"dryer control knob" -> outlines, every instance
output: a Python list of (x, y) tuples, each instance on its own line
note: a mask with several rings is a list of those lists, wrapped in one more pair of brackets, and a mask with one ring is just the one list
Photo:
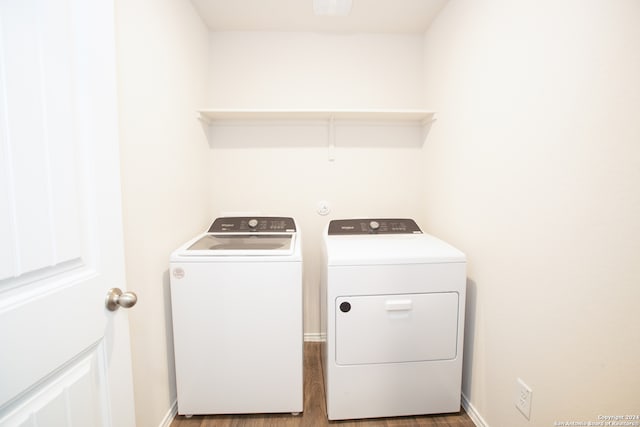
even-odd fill
[(249, 227), (252, 228), (256, 228), (258, 225), (258, 220), (256, 219), (250, 219), (248, 222)]
[(370, 229), (375, 231), (379, 229), (380, 225), (379, 222), (375, 221), (370, 221), (369, 226)]

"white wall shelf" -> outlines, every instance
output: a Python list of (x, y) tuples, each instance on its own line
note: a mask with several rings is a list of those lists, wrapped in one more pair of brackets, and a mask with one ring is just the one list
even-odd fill
[(379, 109), (359, 110), (346, 109), (328, 110), (305, 109), (289, 110), (261, 109), (252, 110), (238, 109), (204, 109), (198, 111), (200, 119), (210, 124), (220, 121), (251, 121), (274, 120), (280, 121), (303, 120), (326, 120), (375, 121), (404, 122), (424, 125), (433, 121), (434, 112), (425, 110), (410, 109), (404, 110), (383, 110)]
[(390, 123), (395, 125), (414, 126), (419, 126), (423, 127), (422, 141), (426, 136), (430, 124), (435, 120), (433, 111), (414, 109), (365, 109), (361, 110), (349, 109), (324, 110), (318, 109), (293, 109), (289, 110), (279, 109), (204, 109), (198, 111), (198, 119), (206, 125), (250, 123), (259, 123), (272, 122), (284, 124), (299, 122), (319, 122), (326, 123), (328, 127), (328, 157), (331, 162), (335, 159), (335, 123), (379, 124)]

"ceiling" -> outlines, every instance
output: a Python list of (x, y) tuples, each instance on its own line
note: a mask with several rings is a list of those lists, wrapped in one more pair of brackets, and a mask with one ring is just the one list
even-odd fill
[(211, 31), (292, 31), (368, 33), (424, 33), (434, 18), (449, 0), (352, 0), (351, 13), (347, 16), (314, 16), (313, 0), (190, 0)]

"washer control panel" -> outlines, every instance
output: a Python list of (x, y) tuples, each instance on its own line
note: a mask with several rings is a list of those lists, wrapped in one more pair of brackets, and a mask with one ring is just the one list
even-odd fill
[(373, 234), (421, 234), (422, 232), (414, 220), (410, 219), (369, 218), (367, 219), (343, 219), (330, 221), (328, 231), (328, 235), (350, 235)]
[(295, 221), (290, 217), (220, 217), (215, 220), (207, 232), (214, 233), (291, 233), (296, 231)]

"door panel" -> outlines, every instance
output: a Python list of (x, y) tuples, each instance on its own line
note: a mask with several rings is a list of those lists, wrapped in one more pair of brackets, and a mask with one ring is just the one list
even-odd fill
[(104, 304), (107, 291), (112, 287), (124, 288), (124, 277), (117, 128), (113, 2), (109, 0), (0, 0), (0, 234), (0, 409), (0, 425), (48, 426), (53, 425), (134, 426), (129, 340), (126, 310), (107, 311)]
[(3, 425), (32, 426), (101, 426), (108, 422), (108, 418), (103, 409), (109, 397), (102, 393), (96, 393), (95, 390), (106, 390), (105, 377), (99, 370), (104, 363), (102, 346), (94, 346), (76, 360), (72, 361), (60, 371), (39, 384), (36, 392), (30, 393), (14, 405), (3, 420)]
[(441, 292), (438, 293), (359, 296), (346, 296), (337, 298), (335, 310), (336, 363), (340, 365), (350, 365), (384, 363), (398, 363), (454, 359), (457, 353), (458, 305), (458, 292)]
[[(71, 217), (77, 210), (75, 203), (69, 207), (65, 199), (75, 197), (75, 193), (62, 189), (55, 193), (61, 197), (53, 203), (53, 195), (58, 186), (69, 187), (73, 182), (73, 177), (56, 169), (65, 164), (54, 161), (58, 150), (69, 151), (69, 146), (74, 142), (72, 135), (70, 102), (71, 84), (71, 62), (50, 57), (55, 54), (68, 59), (71, 39), (69, 25), (62, 19), (55, 25), (40, 25), (49, 23), (49, 19), (43, 19), (31, 9), (39, 5), (32, 1), (3, 3), (2, 20), (4, 112), (4, 137), (12, 143), (6, 146), (4, 159), (6, 176), (12, 186), (9, 193), (13, 209), (14, 261), (13, 269), (3, 272), (2, 277), (7, 277), (7, 273), (17, 275), (55, 263), (57, 246), (55, 228), (56, 222), (65, 218), (64, 207), (70, 208)], [(56, 19), (70, 9), (66, 6), (49, 18)], [(71, 234), (61, 242), (78, 243)]]
[(0, 193), (4, 195), (6, 224), (4, 228), (12, 243), (4, 251), (10, 251), (11, 263), (4, 264), (0, 272), (0, 279), (16, 277), (70, 260), (82, 258), (81, 249), (82, 226), (80, 219), (79, 181), (83, 178), (74, 160), (80, 160), (80, 142), (74, 124), (82, 118), (82, 113), (74, 114), (74, 101), (78, 89), (71, 80), (75, 73), (80, 54), (73, 50), (72, 28), (69, 21), (72, 9), (66, 2), (28, 1), (0, 3), (0, 21), (2, 96), (2, 151), (3, 187)]

